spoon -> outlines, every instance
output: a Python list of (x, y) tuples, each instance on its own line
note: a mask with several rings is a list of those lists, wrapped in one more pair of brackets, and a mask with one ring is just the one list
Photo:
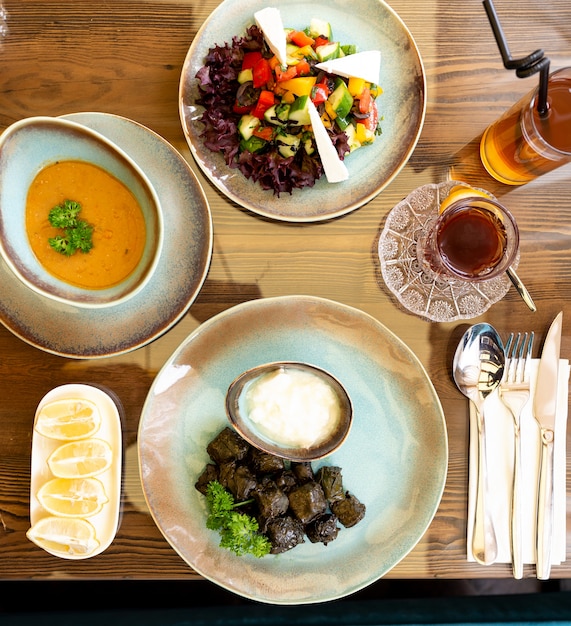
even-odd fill
[(472, 326), (466, 331), (457, 348), (453, 362), (453, 374), (455, 382), (461, 392), (475, 405), (478, 431), (478, 448), (477, 493), (472, 540), (472, 552), (477, 562), (486, 565), (493, 563), (497, 556), (497, 543), (494, 528), (489, 509), (486, 504), (488, 490), (486, 460), (485, 421), (483, 411), (485, 399), (499, 386), (503, 376), (505, 361), (505, 355), (502, 341), (498, 333), (490, 324), (481, 323)]

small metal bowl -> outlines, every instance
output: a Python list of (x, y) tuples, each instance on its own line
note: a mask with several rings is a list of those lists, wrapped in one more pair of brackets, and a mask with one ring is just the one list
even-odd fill
[[(291, 461), (307, 462), (323, 458), (338, 449), (344, 442), (350, 430), (353, 417), (353, 411), (351, 399), (342, 384), (328, 372), (315, 366), (303, 362), (283, 361), (264, 364), (245, 371), (232, 382), (226, 394), (226, 410), (230, 423), (246, 441), (263, 451)], [(245, 401), (245, 397), (252, 384), (266, 374), (282, 372), (287, 373), (295, 370), (311, 374), (327, 384), (338, 400), (339, 411), (337, 420), (327, 436), (308, 445), (296, 445), (280, 441), (279, 434), (270, 432), (249, 417)], [(310, 414), (303, 416), (306, 421), (312, 419)]]

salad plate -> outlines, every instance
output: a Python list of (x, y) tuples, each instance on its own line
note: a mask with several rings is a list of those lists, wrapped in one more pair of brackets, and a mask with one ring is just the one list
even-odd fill
[(114, 142), (135, 160), (148, 177), (156, 191), (164, 212), (164, 245), (156, 270), (144, 289), (128, 301), (105, 309), (83, 309), (51, 300), (32, 291), (13, 275), (4, 262), (0, 260), (0, 280), (3, 286), (0, 301), (0, 322), (14, 334), (28, 343), (47, 352), (72, 358), (95, 359), (128, 352), (149, 343), (163, 334), (182, 319), (197, 296), (206, 278), (211, 260), (213, 243), (212, 220), (207, 199), (194, 173), (182, 156), (164, 139), (149, 129), (127, 118), (103, 113), (88, 112), (70, 114), (62, 117), (92, 128)]
[(406, 164), (416, 145), (423, 126), (426, 108), (426, 81), (422, 59), (412, 35), (400, 17), (382, 0), (356, 0), (349, 5), (335, 0), (320, 0), (310, 3), (299, 0), (280, 0), (271, 4), (280, 10), (285, 28), (305, 29), (313, 18), (318, 18), (331, 24), (334, 39), (344, 44), (355, 44), (359, 51), (381, 50), (380, 86), (384, 91), (377, 99), (382, 132), (372, 144), (364, 146), (345, 157), (349, 178), (341, 183), (328, 183), (324, 175), (313, 186), (278, 195), (245, 178), (239, 170), (227, 166), (221, 153), (209, 151), (200, 136), (205, 126), (199, 121), (204, 109), (195, 103), (199, 95), (197, 75), (210, 48), (232, 42), (233, 37), (243, 37), (254, 22), (254, 13), (268, 5), (264, 0), (224, 0), (205, 21), (191, 44), (182, 69), (179, 93), (179, 109), (183, 129), (193, 157), (208, 179), (231, 200), (254, 213), (273, 219), (292, 222), (313, 222), (341, 216), (358, 208), (376, 196), (392, 181)]
[[(441, 499), (447, 472), (448, 449), (446, 428), (441, 404), (423, 366), (407, 346), (378, 321), (362, 311), (333, 301), (309, 296), (282, 296), (251, 301), (236, 306), (210, 319), (189, 335), (167, 361), (153, 383), (144, 406), (139, 424), (138, 447), (142, 487), (151, 514), (167, 541), (192, 568), (206, 578), (239, 595), (270, 604), (306, 604), (333, 600), (355, 592), (383, 576), (410, 552), (430, 525)], [(313, 463), (315, 471), (324, 464), (342, 467), (344, 487), (366, 505), (366, 516), (354, 527), (341, 529), (336, 540), (326, 545), (306, 542), (285, 553), (261, 557), (240, 556), (219, 547), (219, 534), (206, 528), (206, 499), (193, 487), (209, 460), (205, 447), (228, 423), (225, 412), (225, 395), (229, 384), (242, 372), (259, 364), (274, 361), (304, 361), (325, 369), (342, 383), (352, 399), (354, 410), (353, 426), (344, 444), (329, 457)]]

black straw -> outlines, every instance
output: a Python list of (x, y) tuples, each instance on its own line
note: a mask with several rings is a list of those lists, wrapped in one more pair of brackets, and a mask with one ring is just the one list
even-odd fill
[(524, 57), (519, 59), (512, 58), (498, 17), (492, 0), (483, 0), (483, 4), (485, 9), (506, 69), (516, 69), (516, 75), (520, 78), (525, 78), (539, 72), (540, 76), (537, 103), (537, 109), (540, 116), (545, 116), (548, 111), (547, 96), (550, 61), (544, 54), (543, 50), (539, 49)]

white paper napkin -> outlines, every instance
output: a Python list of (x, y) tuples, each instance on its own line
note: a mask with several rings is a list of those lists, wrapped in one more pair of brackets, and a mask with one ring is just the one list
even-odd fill
[[(498, 553), (496, 562), (511, 563), (510, 521), (513, 477), (514, 441), (513, 419), (510, 412), (502, 402), (497, 391), (486, 400), (484, 413), (485, 419), (489, 490), (486, 505), (490, 507), (498, 544)], [(531, 359), (530, 399), (521, 415), (521, 519), (523, 563), (536, 564), (536, 552), (537, 484), (540, 461), (539, 427), (533, 415), (533, 402), (539, 359)], [(570, 371), (569, 360), (560, 359), (554, 452), (554, 500), (553, 541), (551, 557), (552, 564), (559, 564), (566, 560), (566, 433), (568, 406), (568, 384)], [(475, 507), (478, 445), (478, 434), (474, 408), (470, 402), (470, 434), (467, 546), (467, 561), (475, 561), (472, 551), (472, 533)]]

